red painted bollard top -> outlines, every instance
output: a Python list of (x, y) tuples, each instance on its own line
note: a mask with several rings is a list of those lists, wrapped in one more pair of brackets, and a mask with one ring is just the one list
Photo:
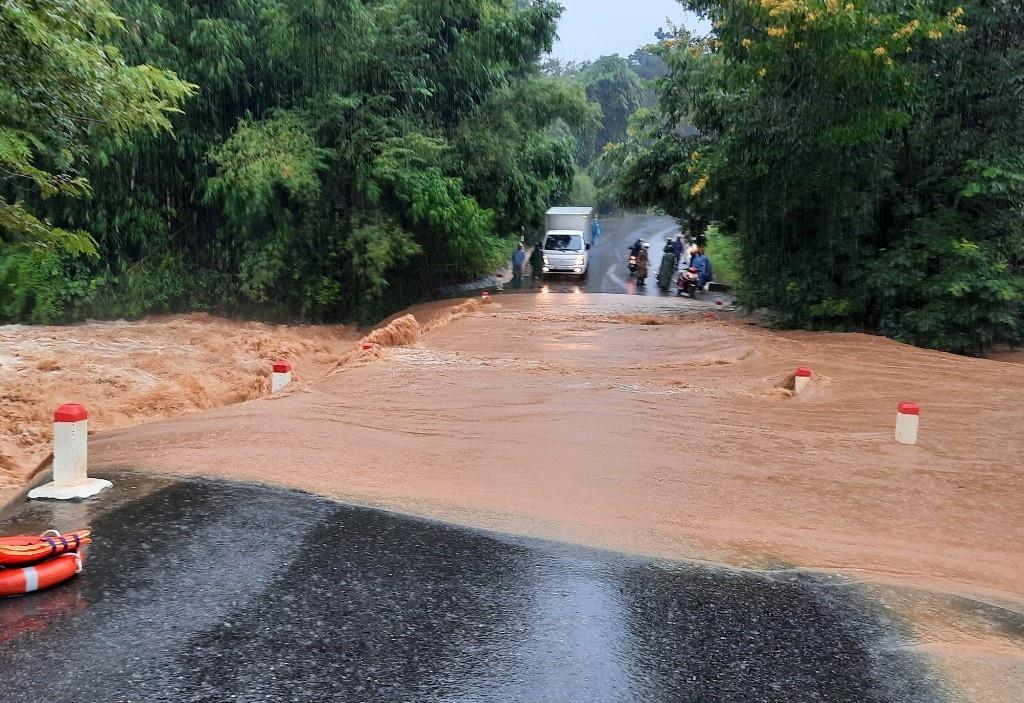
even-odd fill
[(919, 404), (911, 402), (901, 402), (898, 407), (898, 413), (906, 415), (911, 415), (920, 416), (920, 408)]
[(86, 408), (80, 404), (74, 403), (61, 405), (54, 413), (54, 421), (62, 423), (73, 423), (87, 420), (88, 416)]
[(812, 377), (813, 373), (811, 369), (807, 367), (801, 367), (797, 369), (795, 376), (803, 378), (808, 378)]
[(291, 363), (287, 360), (279, 360), (273, 363), (273, 371), (276, 373), (288, 373), (292, 371), (292, 367)]

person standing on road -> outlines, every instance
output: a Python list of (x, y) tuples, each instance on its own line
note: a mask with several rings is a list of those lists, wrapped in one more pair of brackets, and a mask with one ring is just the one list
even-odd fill
[(541, 281), (543, 277), (544, 257), (542, 246), (539, 242), (534, 248), (530, 256), (529, 261), (531, 269), (531, 275), (532, 279), (535, 283)]
[(523, 244), (519, 243), (513, 257), (513, 288), (518, 289), (522, 287), (522, 281), (523, 271), (526, 260), (526, 254)]
[(673, 250), (676, 258), (677, 264), (682, 261), (682, 257), (685, 249), (685, 245), (682, 234), (679, 234), (676, 238), (673, 243)]
[(592, 224), (592, 240), (593, 244), (596, 244), (601, 234), (601, 226), (599, 221), (595, 218)]
[(645, 280), (648, 273), (649, 261), (649, 251), (650, 247), (649, 243), (644, 242), (641, 247), (637, 256), (636, 271), (637, 285), (642, 286), (646, 285)]
[(660, 289), (664, 291), (668, 291), (673, 282), (673, 279), (676, 272), (678, 259), (675, 253), (675, 241), (668, 239), (663, 250), (663, 254), (657, 277), (657, 284)]

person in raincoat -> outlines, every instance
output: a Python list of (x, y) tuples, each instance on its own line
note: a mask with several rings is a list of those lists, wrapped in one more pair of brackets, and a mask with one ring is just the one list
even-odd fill
[(526, 259), (526, 255), (523, 243), (519, 243), (513, 257), (513, 287), (517, 289), (521, 288), (522, 282), (523, 270)]
[(530, 256), (529, 261), (531, 269), (531, 278), (535, 283), (541, 281), (543, 276), (544, 256), (542, 246), (539, 242), (534, 248)]
[(664, 247), (661, 262), (657, 276), (657, 286), (663, 291), (668, 291), (673, 282), (674, 276), (676, 272), (678, 264), (678, 259), (675, 250), (675, 242), (670, 238)]
[(702, 290), (706, 284), (713, 281), (713, 274), (710, 261), (706, 255), (703, 247), (699, 247), (690, 262), (690, 266), (697, 269), (698, 273), (698, 290)]
[(636, 273), (637, 281), (637, 285), (646, 286), (645, 280), (648, 273), (649, 263), (649, 254), (650, 244), (645, 242), (642, 246), (637, 256)]

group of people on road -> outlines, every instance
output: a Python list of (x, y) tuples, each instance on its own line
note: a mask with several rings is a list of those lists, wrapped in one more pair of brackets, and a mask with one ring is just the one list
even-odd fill
[(522, 285), (525, 266), (528, 261), (531, 271), (531, 277), (534, 282), (538, 281), (543, 277), (544, 257), (542, 245), (538, 243), (533, 249), (528, 258), (527, 256), (524, 245), (521, 241), (513, 255), (512, 278), (513, 288), (520, 289)]
[[(543, 277), (544, 261), (543, 242), (536, 244), (528, 258), (524, 243), (521, 239), (513, 255), (512, 264), (512, 282), (513, 288), (518, 289), (522, 287), (525, 265), (529, 263), (531, 271), (531, 277), (534, 282), (540, 281)], [(591, 230), (592, 242), (596, 244), (601, 234), (601, 226), (596, 217), (593, 221)]]
[[(695, 269), (697, 274), (697, 290), (701, 289), (708, 283), (714, 280), (710, 261), (703, 247), (695, 244), (687, 248), (683, 235), (679, 234), (674, 239), (670, 237), (664, 247), (660, 266), (656, 277), (658, 287), (664, 291), (668, 291), (676, 278), (676, 274), (682, 269)], [(635, 273), (638, 286), (645, 286), (650, 264), (649, 250), (651, 245), (639, 237), (630, 248), (631, 253), (635, 260)]]
[[(695, 244), (687, 248), (685, 239), (681, 233), (673, 237), (669, 237), (665, 244), (660, 266), (656, 277), (658, 287), (664, 291), (668, 291), (676, 280), (677, 273), (681, 270), (695, 269), (697, 277), (697, 290), (701, 290), (708, 283), (714, 280), (710, 261), (703, 247)], [(513, 255), (512, 264), (512, 286), (516, 289), (522, 288), (525, 269), (527, 262), (530, 267), (532, 280), (536, 282), (542, 279), (545, 262), (543, 243), (537, 243), (528, 256), (524, 242), (520, 241)], [(635, 260), (636, 282), (638, 286), (645, 286), (650, 267), (650, 244), (639, 237), (630, 248), (631, 253)], [(593, 223), (592, 238), (595, 243), (601, 235), (601, 224), (595, 219)]]

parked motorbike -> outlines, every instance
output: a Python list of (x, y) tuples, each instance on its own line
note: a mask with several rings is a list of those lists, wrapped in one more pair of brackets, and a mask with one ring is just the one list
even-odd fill
[(694, 267), (683, 268), (677, 278), (677, 296), (687, 295), (692, 298), (696, 297), (698, 287), (699, 275), (698, 270)]

